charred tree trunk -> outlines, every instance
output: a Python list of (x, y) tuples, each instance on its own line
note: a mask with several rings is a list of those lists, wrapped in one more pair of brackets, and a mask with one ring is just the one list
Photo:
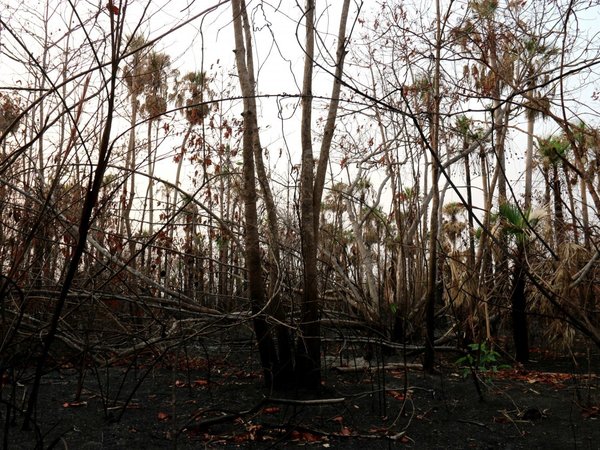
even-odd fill
[(301, 250), (303, 266), (303, 295), (301, 309), (300, 334), (297, 352), (297, 378), (298, 384), (306, 388), (315, 389), (320, 385), (321, 378), (320, 367), (320, 329), (317, 262), (317, 246), (315, 228), (315, 212), (313, 207), (314, 163), (312, 144), (312, 84), (314, 49), (314, 27), (315, 5), (314, 0), (306, 0), (305, 24), (306, 56), (304, 66), (304, 73), (301, 104), (302, 108), (301, 127), (302, 160), (301, 173), (300, 200), (301, 216), (300, 220), (301, 240)]
[(271, 387), (273, 383), (273, 370), (277, 363), (277, 357), (274, 342), (269, 332), (269, 327), (264, 315), (265, 291), (262, 275), (262, 269), (257, 212), (257, 197), (255, 173), (254, 151), (253, 147), (255, 138), (254, 134), (257, 133), (255, 111), (252, 107), (248, 93), (253, 92), (248, 72), (242, 22), (242, 9), (246, 7), (244, 0), (232, 0), (233, 21), (235, 34), (235, 48), (236, 61), (242, 92), (244, 96), (243, 160), (243, 194), (245, 226), (244, 240), (245, 244), (245, 260), (248, 280), (249, 294), (253, 316), (253, 325), (258, 345), (260, 358), (266, 386)]
[(513, 327), (513, 337), (515, 349), (515, 359), (522, 364), (528, 362), (529, 358), (528, 325), (526, 311), (526, 282), (525, 273), (523, 268), (525, 251), (524, 243), (518, 242), (517, 254), (514, 261), (513, 286), (511, 297), (511, 308)]

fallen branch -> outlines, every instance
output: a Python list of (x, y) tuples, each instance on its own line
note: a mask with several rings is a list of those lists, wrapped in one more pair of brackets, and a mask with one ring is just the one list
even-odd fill
[(280, 404), (294, 406), (303, 406), (325, 405), (342, 403), (346, 400), (344, 396), (339, 398), (314, 399), (304, 400), (295, 399), (275, 398), (269, 398), (265, 399), (267, 403), (276, 404)]
[(418, 370), (422, 370), (423, 368), (422, 364), (418, 363), (387, 363), (389, 364), (382, 365), (360, 364), (352, 366), (337, 366), (332, 368), (340, 373), (352, 373), (364, 371), (369, 370), (369, 371), (382, 370), (398, 370), (405, 369)]
[[(246, 410), (234, 412), (228, 411), (221, 411), (226, 414), (216, 417), (212, 417), (196, 423), (193, 426), (194, 429), (202, 429), (222, 423), (231, 422), (248, 415), (257, 413), (262, 407), (268, 404), (277, 404), (299, 406), (309, 406), (335, 404), (344, 402), (346, 398), (337, 398), (315, 399), (304, 400), (280, 398), (269, 398), (265, 397), (252, 407)], [(203, 410), (192, 416), (182, 428), (180, 428), (179, 433), (190, 429), (189, 425), (197, 419), (201, 415), (211, 410)]]

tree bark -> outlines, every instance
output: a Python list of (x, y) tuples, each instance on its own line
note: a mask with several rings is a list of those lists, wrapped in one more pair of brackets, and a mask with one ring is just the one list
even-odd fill
[(251, 107), (250, 100), (253, 91), (246, 63), (247, 54), (244, 38), (242, 20), (242, 10), (246, 8), (244, 0), (232, 0), (232, 9), (235, 38), (235, 50), (236, 62), (243, 98), (244, 110), (243, 114), (244, 122), (242, 150), (243, 156), (243, 190), (242, 195), (244, 206), (245, 230), (244, 234), (246, 266), (248, 281), (248, 288), (253, 316), (253, 325), (258, 344), (260, 357), (266, 386), (271, 388), (273, 381), (273, 368), (277, 361), (274, 343), (268, 331), (268, 325), (264, 315), (265, 291), (262, 275), (262, 270), (257, 212), (257, 199), (253, 145), (257, 131), (256, 126), (256, 111)]
[(276, 330), (278, 356), (274, 366), (274, 386), (278, 388), (289, 386), (293, 380), (293, 343), (288, 328), (285, 324), (285, 314), (283, 310), (279, 293), (280, 278), (279, 273), (281, 265), (280, 258), (279, 230), (276, 207), (264, 164), (256, 113), (255, 88), (256, 84), (253, 61), (251, 28), (246, 9), (242, 9), (243, 27), (246, 44), (246, 66), (252, 92), (247, 95), (250, 106), (255, 112), (252, 116), (255, 122), (251, 126), (256, 130), (253, 137), (253, 150), (258, 181), (262, 192), (267, 216), (270, 250), (269, 255), (271, 259), (269, 266), (269, 285), (265, 290), (269, 305), (268, 311), (277, 319)]
[(513, 337), (515, 348), (515, 359), (522, 364), (528, 362), (529, 358), (528, 328), (526, 310), (526, 297), (525, 293), (526, 281), (523, 266), (525, 259), (525, 244), (518, 240), (517, 247), (517, 254), (514, 262), (513, 285), (511, 296), (511, 311), (513, 323)]
[(426, 320), (426, 336), (423, 366), (424, 370), (430, 373), (434, 372), (435, 351), (434, 347), (435, 335), (435, 306), (438, 290), (438, 256), (439, 208), (440, 199), (439, 186), (440, 161), (439, 156), (439, 118), (440, 96), (440, 72), (441, 40), (441, 22), (440, 1), (436, 0), (436, 32), (433, 89), (434, 100), (432, 114), (430, 149), (432, 156), (431, 169), (433, 196), (432, 201), (432, 210), (430, 219), (429, 242), (429, 256), (428, 287), (425, 312)]
[(301, 144), (302, 150), (300, 182), (300, 212), (301, 250), (303, 266), (303, 295), (301, 309), (300, 335), (297, 352), (297, 369), (298, 383), (304, 387), (312, 389), (318, 388), (321, 382), (320, 363), (320, 333), (318, 287), (317, 258), (317, 236), (314, 225), (316, 220), (314, 206), (314, 163), (312, 143), (312, 84), (314, 57), (314, 27), (315, 5), (314, 0), (307, 0), (305, 11), (305, 56), (303, 78), (301, 106), (302, 110), (301, 121)]

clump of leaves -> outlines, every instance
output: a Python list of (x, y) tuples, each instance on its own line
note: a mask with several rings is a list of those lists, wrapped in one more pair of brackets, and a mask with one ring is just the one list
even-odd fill
[(456, 361), (456, 364), (463, 369), (462, 375), (466, 378), (472, 370), (482, 373), (495, 372), (501, 369), (509, 368), (510, 366), (503, 364), (499, 364), (499, 353), (494, 350), (484, 342), (482, 343), (473, 343), (468, 345), (468, 352)]

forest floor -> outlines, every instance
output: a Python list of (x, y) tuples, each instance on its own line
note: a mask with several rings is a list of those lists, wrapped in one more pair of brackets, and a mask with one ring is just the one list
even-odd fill
[(271, 393), (262, 388), (260, 372), (253, 349), (211, 357), (177, 355), (164, 358), (152, 367), (138, 359), (135, 366), (125, 364), (107, 369), (86, 369), (82, 383), (79, 371), (67, 363), (44, 376), (36, 415), (37, 439), (34, 432), (20, 431), (21, 415), (13, 410), (7, 422), (6, 401), (24, 398), (30, 386), (24, 376), (18, 384), (3, 379), (0, 419), (3, 448), (41, 448), (74, 449), (108, 449), (293, 448), (297, 447), (358, 449), (401, 448), (437, 449), (460, 448), (503, 449), (600, 449), (600, 355), (590, 354), (567, 358), (537, 352), (532, 354), (532, 362), (525, 367), (498, 368), (478, 373), (476, 384), (472, 373), (455, 365), (456, 355), (446, 354), (439, 359), (439, 375), (426, 375), (420, 370), (401, 368), (392, 357), (385, 364), (396, 362), (395, 368), (381, 370), (382, 362), (328, 358), (323, 392), (317, 396)]

